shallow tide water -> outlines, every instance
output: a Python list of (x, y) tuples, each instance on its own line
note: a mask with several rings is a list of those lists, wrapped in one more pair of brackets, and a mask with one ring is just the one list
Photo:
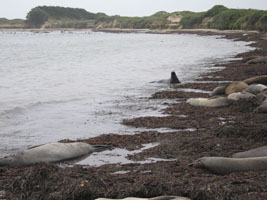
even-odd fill
[(211, 70), (211, 66), (216, 63), (233, 58), (236, 54), (251, 50), (245, 42), (240, 42), (224, 39), (217, 36), (208, 36), (165, 34), (130, 34), (96, 33), (88, 31), (62, 32), (55, 31), (47, 33), (21, 32), (0, 32), (0, 138), (1, 142), (0, 151), (0, 157), (31, 146), (52, 142), (68, 138), (73, 139), (94, 137), (106, 133), (132, 134), (140, 129), (121, 125), (122, 119), (141, 116), (161, 115), (162, 103), (169, 100), (153, 100), (148, 98), (156, 91), (169, 89), (168, 85), (150, 82), (169, 78), (171, 71), (175, 71), (182, 82), (194, 81), (201, 73)]

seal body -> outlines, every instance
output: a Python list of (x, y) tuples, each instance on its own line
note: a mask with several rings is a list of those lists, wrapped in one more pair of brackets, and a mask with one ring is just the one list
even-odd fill
[(260, 106), (255, 109), (254, 112), (259, 113), (267, 113), (267, 99), (265, 99)]
[(249, 85), (245, 90), (244, 88), (243, 92), (248, 92), (256, 95), (267, 89), (267, 87), (265, 85), (261, 84), (253, 84)]
[(267, 146), (262, 146), (264, 147), (261, 147), (250, 150), (242, 152), (236, 153), (231, 156), (234, 158), (244, 158), (259, 157), (263, 157), (267, 156)]
[(249, 85), (254, 83), (263, 84), (267, 84), (267, 75), (263, 75), (261, 76), (257, 76), (246, 79), (243, 81)]
[(267, 170), (267, 157), (244, 158), (235, 158), (215, 157), (203, 157), (198, 160), (193, 162), (193, 166), (200, 168), (204, 168), (216, 174), (224, 175), (236, 172), (260, 171)]
[(257, 94), (256, 99), (257, 97), (257, 99), (260, 104), (265, 101), (265, 100), (267, 97), (267, 90), (262, 91), (261, 93)]
[(220, 97), (216, 98), (192, 98), (188, 99), (186, 103), (188, 103), (193, 106), (211, 107), (225, 107), (231, 105), (233, 101), (229, 99), (226, 97)]
[(229, 85), (225, 90), (225, 94), (228, 96), (229, 94), (234, 93), (241, 92), (248, 87), (248, 84), (242, 81), (238, 81), (240, 82), (234, 82)]
[(171, 78), (166, 80), (161, 80), (157, 82), (159, 83), (174, 84), (181, 83), (177, 76), (175, 72), (171, 72)]
[[(91, 145), (86, 143), (80, 142), (76, 142), (72, 143), (51, 143), (38, 146), (31, 148), (28, 149), (18, 153), (16, 155), (6, 158), (0, 159), (0, 166), (29, 166), (39, 162), (52, 163), (56, 163), (71, 160), (77, 159), (96, 151), (100, 151), (101, 147)], [(103, 150), (105, 146), (102, 146)]]
[(214, 89), (209, 95), (212, 96), (221, 95), (225, 94), (225, 89), (229, 86), (227, 85), (223, 86), (219, 86)]
[(170, 84), (181, 83), (177, 76), (175, 72), (171, 72)]
[(253, 59), (252, 59), (246, 62), (246, 64), (262, 64), (267, 63), (267, 57), (258, 57)]
[[(190, 200), (189, 198), (176, 196), (158, 196), (160, 197), (148, 198), (141, 198), (133, 197), (129, 197), (122, 199), (116, 199), (119, 200)], [(111, 200), (113, 199), (103, 198), (99, 198), (97, 199), (95, 200)]]
[(257, 97), (253, 94), (248, 92), (238, 92), (236, 93), (231, 93), (230, 96), (229, 94), (227, 98), (232, 100), (237, 101), (240, 99), (245, 99)]

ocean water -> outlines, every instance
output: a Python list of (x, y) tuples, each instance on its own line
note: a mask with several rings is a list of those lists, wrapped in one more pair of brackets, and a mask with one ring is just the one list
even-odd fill
[(236, 54), (251, 50), (247, 43), (224, 39), (217, 36), (208, 36), (165, 34), (130, 34), (96, 33), (88, 31), (62, 32), (55, 31), (51, 32), (0, 32), (0, 139), (1, 143), (0, 150), (0, 157), (31, 146), (68, 138), (73, 139), (94, 137), (106, 133), (132, 134), (140, 129), (125, 126), (121, 124), (122, 119), (140, 116), (161, 115), (162, 103), (168, 100), (152, 100), (148, 99), (155, 91), (169, 89), (168, 85), (151, 82), (163, 79), (169, 79), (171, 71), (175, 71), (182, 82), (194, 81), (201, 73), (211, 70), (212, 64), (226, 60), (231, 60)]

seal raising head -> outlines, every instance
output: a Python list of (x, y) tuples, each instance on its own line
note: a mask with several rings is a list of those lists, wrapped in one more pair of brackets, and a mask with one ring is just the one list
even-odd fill
[(175, 72), (173, 72), (175, 71), (171, 72), (171, 78), (163, 80), (157, 81), (157, 83), (173, 84), (181, 83), (177, 76)]
[(175, 72), (171, 72), (171, 75), (170, 84), (179, 83), (181, 83), (177, 76)]

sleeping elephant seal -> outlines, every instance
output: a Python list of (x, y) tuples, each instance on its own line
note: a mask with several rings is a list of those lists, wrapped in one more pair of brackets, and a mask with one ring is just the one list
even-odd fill
[(267, 63), (267, 57), (258, 57), (253, 59), (252, 59), (246, 62), (246, 64), (263, 64)]
[(261, 76), (257, 76), (249, 78), (243, 81), (249, 85), (253, 84), (254, 83), (263, 84), (267, 84), (267, 75), (263, 75)]
[(262, 146), (264, 147), (261, 147), (250, 150), (242, 152), (236, 153), (231, 156), (234, 158), (244, 158), (259, 157), (263, 157), (267, 156), (267, 146)]
[(243, 92), (248, 92), (256, 95), (260, 93), (265, 90), (267, 90), (267, 86), (266, 86), (262, 84), (253, 84), (249, 85), (245, 90), (244, 88)]
[(162, 83), (171, 84), (181, 83), (177, 76), (175, 72), (171, 72), (171, 78), (166, 80), (162, 80), (158, 81), (158, 83)]
[(228, 106), (234, 102), (226, 97), (220, 97), (216, 98), (190, 98), (185, 102), (193, 106), (210, 107), (214, 107), (212, 108), (219, 107), (224, 107)]
[(203, 157), (198, 160), (194, 161), (191, 165), (198, 168), (202, 168), (206, 169), (211, 172), (217, 174), (224, 175), (236, 172), (260, 171), (267, 170), (267, 157), (244, 158), (235, 158), (215, 157)]
[(225, 90), (225, 94), (228, 96), (229, 94), (234, 93), (241, 92), (248, 87), (248, 84), (242, 81), (238, 81), (240, 82), (234, 82), (229, 85), (228, 86)]
[(266, 100), (267, 96), (267, 90), (262, 91), (261, 93), (257, 94), (256, 99), (257, 97), (257, 101), (261, 104)]
[(39, 162), (52, 163), (57, 163), (65, 161), (78, 159), (85, 156), (97, 151), (101, 151), (110, 148), (109, 146), (93, 145), (88, 144), (83, 142), (75, 142), (73, 143), (50, 143), (30, 148), (16, 154), (17, 155), (1, 158), (0, 159), (0, 166), (19, 166), (17, 167), (25, 166), (29, 166)]
[(261, 104), (261, 105), (257, 107), (254, 111), (254, 112), (259, 113), (267, 113), (267, 99), (265, 99)]
[(237, 101), (241, 99), (247, 99), (257, 97), (253, 94), (248, 92), (236, 92), (238, 93), (233, 93), (229, 95), (228, 96), (227, 98), (232, 100)]
[(225, 94), (225, 90), (228, 86), (229, 85), (225, 85), (223, 86), (219, 86), (214, 89), (209, 95), (209, 96), (213, 97), (211, 96), (221, 95)]
[[(116, 199), (119, 200), (190, 200), (189, 198), (176, 196), (158, 196), (160, 197), (148, 198), (141, 198), (133, 197), (129, 197), (122, 199)], [(103, 198), (99, 198), (97, 199), (95, 200), (111, 200), (113, 199)]]

